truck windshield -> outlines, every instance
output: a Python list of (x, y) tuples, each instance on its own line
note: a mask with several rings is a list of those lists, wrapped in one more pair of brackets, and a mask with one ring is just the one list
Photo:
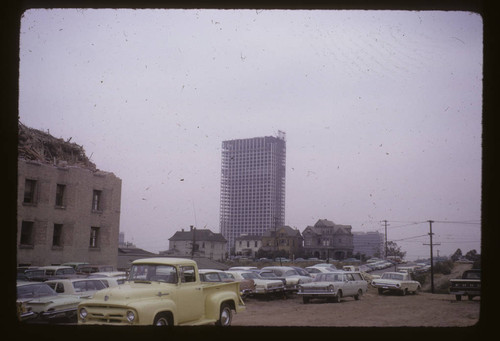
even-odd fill
[(169, 283), (177, 283), (177, 275), (176, 268), (172, 266), (168, 265), (150, 264), (135, 264), (137, 265), (132, 265), (129, 276), (129, 281), (149, 281), (147, 282), (155, 281)]

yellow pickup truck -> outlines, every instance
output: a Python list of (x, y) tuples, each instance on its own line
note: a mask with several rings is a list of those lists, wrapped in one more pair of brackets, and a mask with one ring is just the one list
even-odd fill
[(221, 326), (230, 326), (233, 312), (240, 312), (246, 308), (240, 295), (239, 282), (217, 283), (202, 283), (199, 277), (197, 263), (190, 259), (159, 257), (135, 260), (132, 264), (128, 279), (124, 284), (96, 292), (93, 298), (83, 301), (78, 307), (78, 325), (153, 325), (160, 326), (183, 325), (201, 325), (214, 323)]

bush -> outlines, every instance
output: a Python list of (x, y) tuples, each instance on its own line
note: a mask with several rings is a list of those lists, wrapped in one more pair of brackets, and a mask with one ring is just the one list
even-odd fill
[(452, 260), (448, 260), (446, 261), (438, 262), (435, 264), (434, 265), (434, 273), (440, 273), (446, 275), (451, 274), (451, 270), (453, 269), (454, 264)]
[(412, 277), (413, 277), (413, 279), (417, 281), (423, 286), (426, 282), (429, 277), (428, 274), (424, 273), (414, 273)]

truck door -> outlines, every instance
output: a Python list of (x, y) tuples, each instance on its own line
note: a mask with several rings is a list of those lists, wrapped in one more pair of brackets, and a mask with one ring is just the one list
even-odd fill
[(179, 281), (176, 292), (177, 300), (177, 316), (176, 318), (178, 323), (183, 323), (200, 319), (202, 318), (205, 312), (205, 304), (203, 296), (204, 294), (200, 280), (196, 278), (197, 274), (195, 270), (194, 266), (182, 266), (180, 268)]

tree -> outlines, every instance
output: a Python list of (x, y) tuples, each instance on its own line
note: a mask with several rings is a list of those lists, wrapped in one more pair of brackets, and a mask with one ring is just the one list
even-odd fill
[(474, 250), (470, 250), (470, 251), (466, 253), (465, 258), (469, 260), (474, 261), (480, 260), (480, 253), (479, 255), (475, 249)]
[(401, 251), (401, 247), (399, 247), (396, 243), (392, 241), (388, 241), (387, 244), (387, 256), (397, 256), (401, 258), (402, 259), (405, 257), (406, 253), (407, 252)]
[(462, 256), (462, 252), (460, 248), (459, 247), (451, 257), (450, 257), (452, 261), (456, 261), (460, 259)]

